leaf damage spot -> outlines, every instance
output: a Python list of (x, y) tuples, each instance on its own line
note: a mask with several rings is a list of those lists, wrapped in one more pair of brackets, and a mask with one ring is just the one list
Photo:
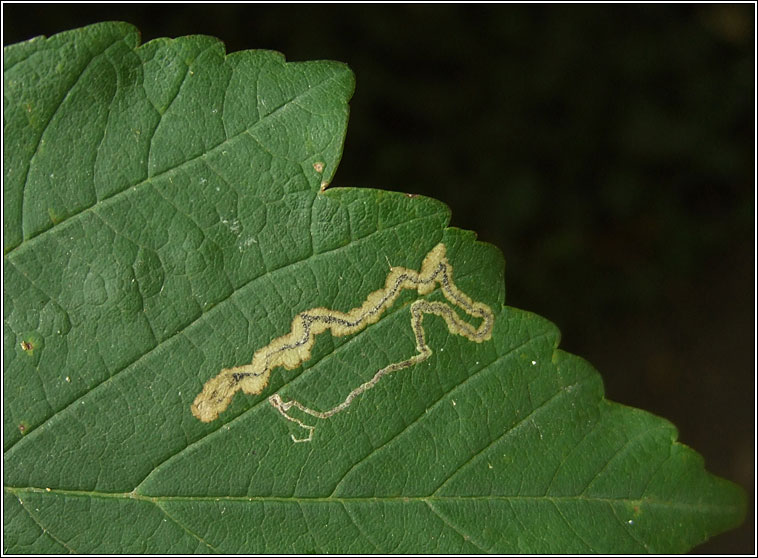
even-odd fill
[[(449, 303), (419, 299), (410, 304), (411, 326), (415, 338), (417, 353), (407, 359), (390, 364), (376, 372), (371, 379), (352, 390), (340, 404), (326, 411), (313, 410), (294, 400), (284, 401), (278, 393), (269, 397), (269, 403), (286, 419), (308, 431), (307, 437), (298, 439), (292, 436), (293, 442), (310, 442), (315, 427), (304, 423), (289, 413), (293, 407), (306, 414), (319, 419), (327, 419), (347, 408), (356, 397), (374, 387), (384, 376), (426, 361), (434, 353), (427, 344), (423, 322), (424, 314), (436, 315), (444, 320), (450, 332), (478, 343), (490, 340), (494, 325), (494, 314), (486, 304), (474, 301), (457, 287), (453, 280), (453, 269), (446, 257), (446, 246), (440, 242), (425, 257), (419, 271), (402, 267), (390, 267), (384, 287), (369, 294), (362, 305), (346, 313), (322, 307), (313, 308), (302, 312), (294, 317), (290, 332), (276, 339), (256, 351), (250, 364), (224, 369), (218, 375), (207, 382), (190, 407), (193, 415), (203, 422), (213, 421), (223, 412), (240, 389), (247, 394), (260, 394), (268, 383), (272, 370), (280, 366), (292, 370), (311, 358), (311, 351), (317, 335), (329, 330), (334, 337), (351, 335), (378, 321), (386, 309), (391, 307), (404, 289), (415, 290), (422, 296), (432, 293), (438, 286)], [(452, 306), (457, 306), (470, 316), (482, 320), (477, 328), (473, 326), (459, 316)]]
[[(63, 221), (65, 216), (58, 213), (55, 209), (51, 208), (48, 208), (48, 214), (50, 218), (52, 224), (55, 225)], [(53, 178), (52, 175), (51, 178)]]
[(36, 366), (39, 361), (44, 345), (44, 338), (35, 331), (22, 333), (20, 336), (19, 346), (22, 352), (21, 353), (31, 360), (32, 365)]
[(314, 170), (318, 173), (322, 173), (324, 171), (325, 165), (323, 162), (319, 161), (313, 164), (313, 166)]

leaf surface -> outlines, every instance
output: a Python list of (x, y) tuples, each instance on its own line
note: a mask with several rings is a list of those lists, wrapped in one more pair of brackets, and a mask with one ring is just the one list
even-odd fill
[[(676, 429), (662, 418), (604, 400), (600, 377), (585, 361), (557, 349), (560, 332), (540, 316), (505, 306), (502, 257), (496, 248), (475, 241), (473, 233), (448, 227), (449, 209), (432, 199), (374, 190), (344, 188), (322, 191), (334, 174), (341, 154), (354, 78), (346, 65), (330, 62), (287, 63), (277, 52), (253, 51), (227, 54), (218, 40), (197, 36), (139, 44), (139, 33), (128, 24), (105, 23), (5, 48), (4, 323), (4, 551), (37, 553), (236, 553), (679, 552), (741, 522), (745, 497), (737, 486), (706, 473), (700, 455), (676, 442)], [(376, 322), (349, 336), (318, 335), (307, 360), (295, 369), (276, 368), (262, 395), (237, 394), (217, 420), (203, 424), (189, 410), (204, 383), (224, 369), (250, 363), (256, 350), (290, 331), (294, 315), (317, 307), (349, 312), (383, 286), (392, 266), (416, 270), (435, 245), (443, 242), (457, 288), (495, 312), (492, 340), (476, 343), (453, 333), (437, 315), (424, 318), (424, 336), (433, 353), (426, 361), (387, 375), (328, 420), (297, 415), (315, 428), (311, 442), (294, 443), (303, 431), (268, 404), (271, 393), (321, 411), (332, 408), (381, 369), (417, 353), (410, 308), (418, 293), (404, 291)], [(445, 302), (438, 288), (423, 299)]]

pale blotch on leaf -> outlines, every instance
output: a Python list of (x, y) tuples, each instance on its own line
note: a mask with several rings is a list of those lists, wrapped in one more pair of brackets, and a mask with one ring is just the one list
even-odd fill
[(313, 166), (314, 170), (318, 173), (322, 173), (324, 170), (325, 166), (323, 162), (319, 161), (313, 164)]
[(57, 211), (52, 208), (48, 208), (48, 214), (53, 225), (57, 225), (59, 223), (63, 220), (63, 216), (57, 212)]
[[(403, 290), (416, 290), (420, 296), (430, 294), (438, 285), (448, 302), (432, 302), (422, 299), (414, 301), (410, 306), (411, 328), (415, 337), (417, 354), (399, 362), (392, 363), (376, 372), (371, 379), (352, 390), (340, 404), (326, 411), (313, 410), (294, 400), (284, 401), (278, 393), (270, 396), (268, 402), (286, 418), (308, 431), (308, 436), (300, 439), (291, 436), (295, 442), (310, 441), (315, 428), (290, 415), (289, 411), (293, 408), (319, 419), (326, 419), (347, 408), (357, 396), (374, 387), (384, 376), (427, 360), (433, 352), (426, 342), (423, 320), (425, 313), (442, 317), (451, 333), (478, 343), (491, 339), (495, 316), (486, 304), (474, 301), (456, 287), (452, 275), (453, 269), (446, 257), (446, 247), (440, 243), (425, 256), (420, 271), (391, 266), (383, 288), (370, 293), (362, 305), (347, 312), (318, 307), (301, 312), (293, 319), (290, 332), (276, 339), (256, 351), (250, 364), (226, 369), (207, 382), (190, 407), (194, 416), (204, 422), (214, 421), (226, 408), (239, 389), (248, 394), (260, 394), (268, 383), (271, 371), (280, 366), (289, 369), (297, 368), (311, 357), (311, 351), (317, 335), (329, 329), (334, 337), (351, 335), (378, 321), (385, 310), (391, 307)], [(481, 323), (476, 327), (461, 319), (451, 305), (459, 307), (469, 316), (480, 319)]]

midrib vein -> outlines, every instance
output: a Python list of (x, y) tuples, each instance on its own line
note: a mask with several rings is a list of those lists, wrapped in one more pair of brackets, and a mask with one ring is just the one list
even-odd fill
[(661, 507), (682, 510), (691, 510), (700, 512), (721, 513), (732, 511), (736, 506), (681, 502), (669, 502), (646, 498), (612, 498), (577, 496), (479, 496), (458, 495), (454, 496), (398, 496), (376, 497), (324, 497), (238, 496), (216, 495), (152, 496), (134, 492), (107, 492), (49, 488), (4, 486), (4, 490), (18, 497), (24, 494), (41, 494), (51, 496), (58, 496), (123, 500), (134, 500), (152, 503), (189, 502), (221, 502), (274, 503), (318, 503), (322, 504), (335, 503), (398, 503), (402, 504), (435, 502), (440, 503), (502, 502), (567, 503), (585, 502), (589, 504), (603, 504), (608, 505), (624, 503), (628, 504)]

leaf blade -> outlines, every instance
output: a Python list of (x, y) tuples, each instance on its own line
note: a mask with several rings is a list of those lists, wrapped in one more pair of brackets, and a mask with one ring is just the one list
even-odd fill
[[(467, 232), (448, 227), (450, 210), (436, 200), (378, 191), (343, 189), (321, 192), (340, 160), (353, 79), (349, 69), (337, 63), (286, 63), (280, 54), (257, 50), (226, 55), (220, 42), (203, 36), (138, 44), (136, 30), (125, 24), (103, 24), (7, 48), (7, 85), (48, 45), (84, 44), (107, 53), (52, 92), (38, 125), (24, 123), (25, 91), (40, 87), (50, 75), (32, 76), (5, 98), (17, 127), (6, 127), (6, 136), (24, 148), (6, 159), (6, 213), (13, 215), (6, 230), (4, 342), (5, 486), (7, 549), (50, 553), (61, 547), (79, 552), (678, 552), (742, 521), (745, 503), (739, 488), (705, 473), (700, 456), (676, 442), (676, 430), (661, 418), (605, 401), (599, 376), (588, 364), (558, 349), (559, 331), (543, 318), (505, 306), (502, 255)], [(318, 409), (328, 409), (381, 368), (415, 353), (407, 292), (378, 321), (350, 338), (319, 336), (308, 361), (296, 371), (275, 370), (268, 390), (260, 396), (238, 396), (216, 423), (198, 423), (188, 409), (204, 382), (224, 368), (249, 362), (255, 349), (288, 331), (294, 314), (319, 306), (344, 311), (359, 307), (368, 294), (382, 287), (391, 265), (416, 269), (436, 243), (444, 242), (457, 287), (496, 312), (493, 340), (479, 344), (449, 333), (443, 321), (431, 316), (423, 324), (433, 354), (429, 360), (386, 377), (343, 412), (319, 424), (311, 444), (292, 444), (293, 428), (266, 403), (271, 392), (297, 398)], [(80, 155), (66, 159), (53, 146), (68, 143), (76, 126), (85, 130)], [(34, 203), (18, 208), (30, 182)]]

